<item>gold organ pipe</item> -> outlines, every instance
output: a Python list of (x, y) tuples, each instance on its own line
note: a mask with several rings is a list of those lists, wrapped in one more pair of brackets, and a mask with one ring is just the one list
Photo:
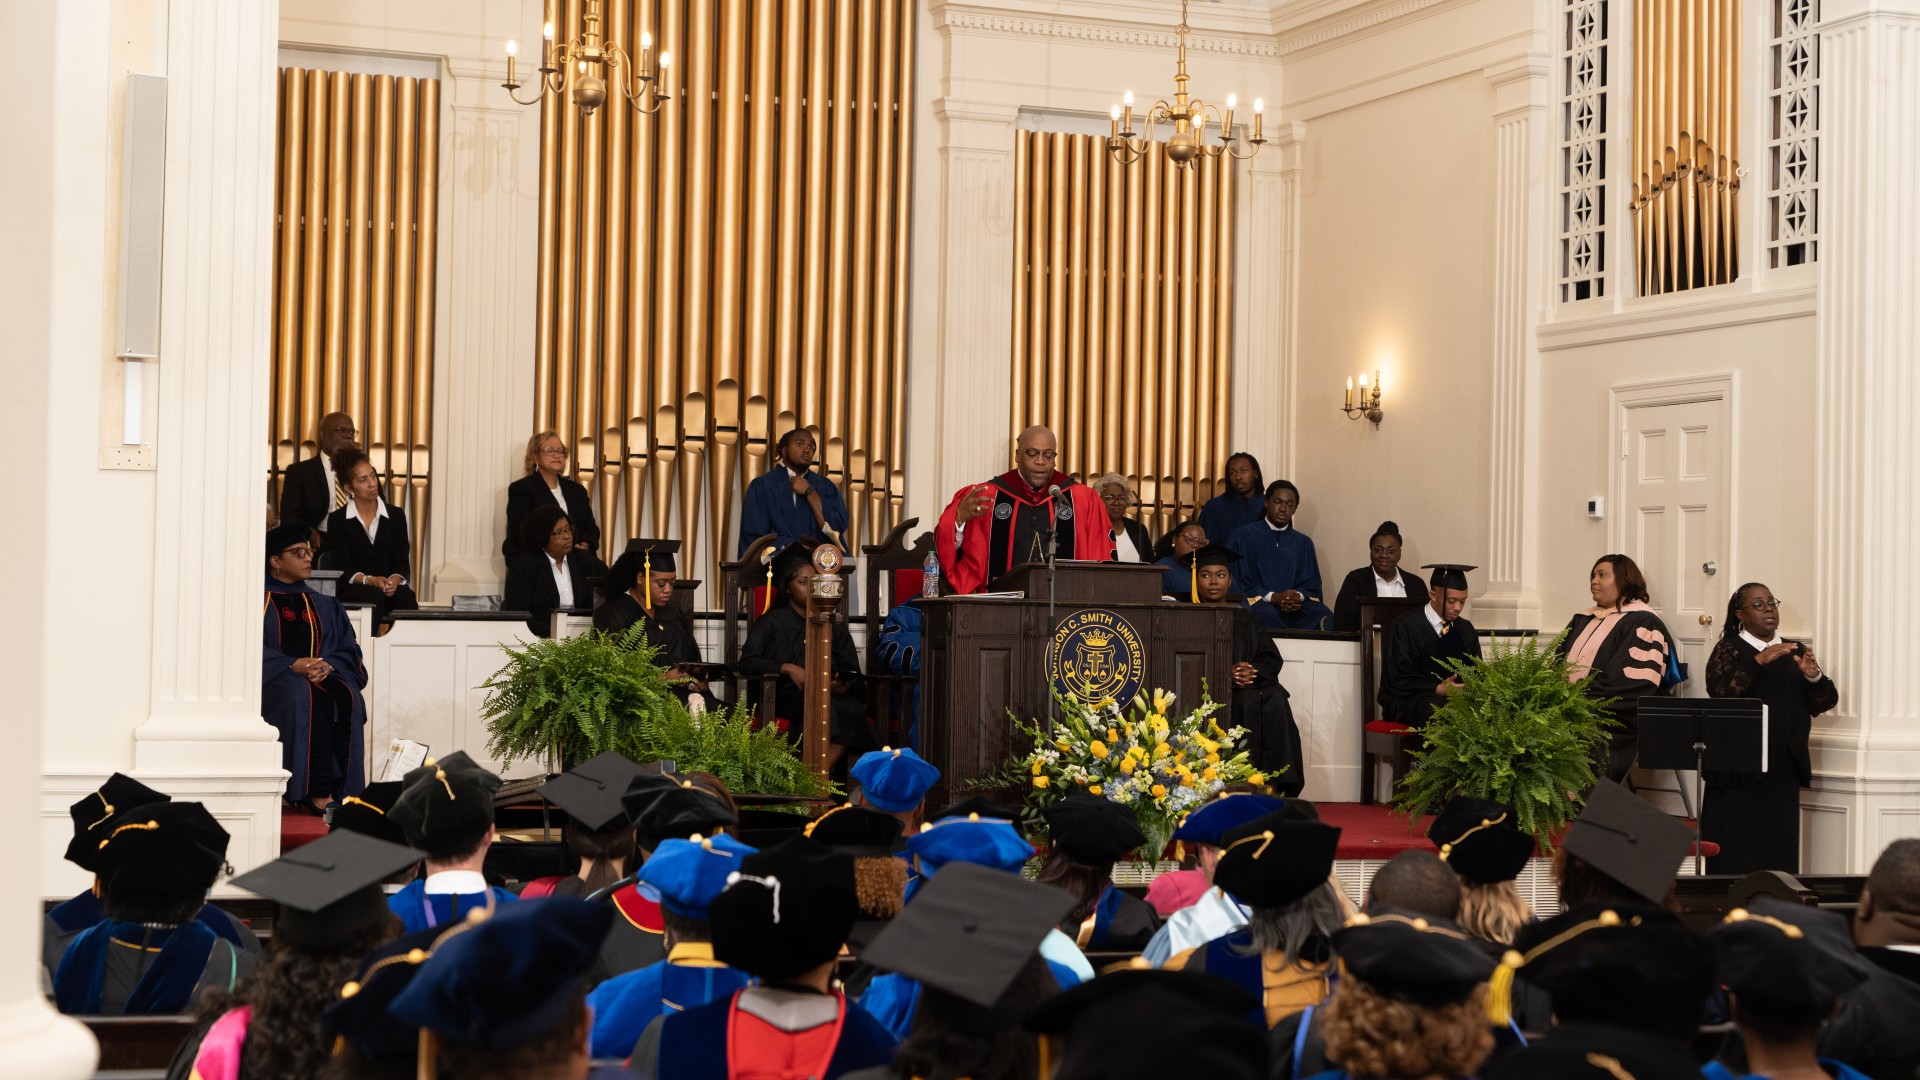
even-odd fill
[(415, 340), (413, 350), (413, 415), (407, 461), (412, 489), (407, 503), (416, 569), (424, 557), (429, 519), (430, 470), (436, 277), (437, 273), (437, 213), (440, 82), (436, 79), (422, 79), (419, 84), (420, 97), (417, 150), (416, 241), (415, 291), (412, 300)]
[(819, 412), (807, 418), (809, 424), (820, 424), (825, 474), (845, 488), (845, 447), (840, 435), (846, 426), (848, 375), (848, 319), (847, 314), (851, 232), (852, 154), (855, 63), (856, 6), (865, 9), (866, 5), (834, 4), (832, 97), (830, 102), (832, 123), (831, 214), (828, 267), (824, 290), (828, 308), (824, 378), (824, 419)]
[(579, 211), (584, 220), (596, 222), (596, 227), (577, 230), (575, 308), (577, 315), (567, 330), (572, 334), (574, 411), (561, 435), (569, 448), (570, 474), (591, 488), (599, 451), (597, 435), (599, 424), (598, 382), (601, 364), (602, 262), (604, 228), (598, 225), (604, 210), (605, 126), (609, 109), (603, 108), (581, 118), (579, 178)]
[(369, 313), (368, 396), (362, 441), (376, 470), (384, 475), (387, 471), (387, 434), (389, 427), (389, 385), (392, 351), (390, 333), (392, 306), (392, 242), (394, 151), (394, 80), (382, 78), (375, 83), (372, 229), (373, 233)]
[[(276, 233), (278, 294), (287, 297), (298, 296), (300, 263), (299, 224), (300, 180), (304, 171), (304, 140), (298, 136), (304, 121), (305, 82), (303, 69), (291, 68), (281, 72), (281, 113), (283, 128), (279, 159), (282, 172), (277, 196), (279, 223)], [(274, 425), (279, 445), (275, 456), (283, 468), (293, 463), (313, 432), (299, 427), (298, 372), (299, 314), (297, 304), (282, 302), (279, 308), (275, 349), (275, 380), (278, 386)]]
[(1737, 184), (1738, 150), (1739, 7), (1736, 0), (1651, 0), (1635, 7), (1632, 167), (1636, 274), (1642, 293), (1653, 294), (1731, 282), (1738, 274)]
[(737, 488), (742, 421), (742, 330), (746, 315), (743, 297), (744, 178), (747, 174), (747, 0), (722, 0), (720, 11), (720, 54), (717, 184), (714, 337), (710, 497), (707, 501), (714, 549), (725, 557), (732, 519), (732, 492)]
[(1218, 175), (1231, 167), (1231, 162), (1206, 157), (1196, 175), (1197, 226), (1193, 240), (1196, 247), (1195, 277), (1190, 277), (1186, 297), (1197, 321), (1189, 335), (1195, 342), (1194, 362), (1183, 372), (1183, 394), (1189, 382), (1195, 390), (1190, 436), (1182, 442), (1182, 452), (1187, 456), (1190, 485), (1185, 504), (1200, 504), (1212, 496), (1213, 468), (1217, 466), (1212, 455), (1213, 427), (1223, 405), (1214, 388), (1216, 233), (1218, 229)]
[[(1235, 162), (1223, 161), (1219, 170), (1214, 235), (1217, 259), (1214, 281), (1215, 301), (1214, 363), (1211, 374), (1213, 389), (1211, 397), (1216, 409), (1208, 462), (1211, 468), (1224, 470), (1230, 444), (1229, 434), (1232, 357), (1232, 314), (1235, 220)], [(1225, 484), (1224, 472), (1213, 474), (1216, 484)]]
[[(575, 362), (580, 294), (579, 286), (581, 230), (567, 225), (580, 220), (581, 204), (580, 200), (583, 121), (580, 110), (569, 104), (560, 111), (559, 214), (556, 255), (555, 337), (553, 351), (553, 399), (552, 428), (569, 454), (565, 472), (573, 473), (577, 450), (575, 442)], [(582, 0), (564, 0), (564, 20), (556, 26), (556, 41), (566, 39), (579, 24)]]
[[(628, 156), (631, 160), (628, 199), (630, 229), (628, 250), (633, 267), (628, 283), (626, 343), (622, 369), (625, 385), (623, 468), (626, 537), (643, 536), (642, 518), (648, 474), (654, 448), (652, 440), (653, 390), (651, 373), (661, 366), (654, 348), (655, 277), (654, 230), (657, 213), (654, 203), (654, 172), (659, 151), (655, 141), (657, 121), (630, 119)], [(629, 41), (640, 30), (657, 25), (655, 0), (638, 0)], [(603, 507), (602, 515), (611, 521), (611, 511)]]
[(1160, 393), (1155, 376), (1163, 357), (1160, 339), (1160, 316), (1168, 290), (1160, 279), (1162, 215), (1162, 188), (1167, 166), (1163, 145), (1155, 142), (1142, 162), (1144, 180), (1142, 201), (1144, 216), (1142, 220), (1143, 249), (1139, 272), (1142, 286), (1140, 295), (1141, 359), (1138, 381), (1129, 383), (1131, 391), (1142, 399), (1140, 424), (1135, 433), (1140, 446), (1140, 496), (1148, 511), (1158, 512), (1160, 460), (1157, 432), (1162, 419), (1162, 407), (1172, 404)]
[(357, 424), (366, 424), (366, 391), (369, 362), (369, 300), (373, 238), (376, 226), (372, 219), (373, 77), (365, 74), (352, 75), (353, 159), (349, 224), (351, 231), (348, 256), (349, 276), (347, 292), (345, 387), (341, 408), (354, 414)]
[(1067, 305), (1065, 353), (1061, 364), (1056, 364), (1056, 373), (1064, 366), (1065, 390), (1054, 410), (1062, 419), (1058, 442), (1063, 467), (1079, 471), (1081, 475), (1092, 477), (1084, 452), (1087, 410), (1085, 377), (1087, 305), (1085, 296), (1087, 211), (1087, 140), (1061, 136), (1067, 142), (1066, 169), (1069, 179), (1066, 189), (1068, 206), (1066, 256), (1067, 273), (1063, 275), (1061, 294)]
[(903, 239), (911, 233), (911, 197), (913, 164), (914, 74), (917, 6), (905, 0), (895, 0), (899, 4), (898, 37), (894, 46), (898, 59), (894, 110), (897, 120), (897, 135), (893, 157), (895, 200), (900, 227), (893, 233), (893, 288), (892, 343), (889, 378), (891, 398), (888, 439), (889, 530), (904, 517), (904, 464), (910, 245)]
[(329, 97), (327, 93), (327, 73), (318, 69), (305, 72), (307, 114), (290, 138), (305, 136), (305, 164), (302, 170), (303, 198), (299, 209), (302, 264), (300, 295), (300, 432), (317, 430), (322, 402), (321, 396), (324, 367), (322, 357), (324, 318), (322, 307), (326, 249), (324, 224), (329, 141)]
[(866, 453), (867, 512), (865, 516), (865, 534), (877, 542), (888, 530), (889, 452), (889, 427), (897, 421), (892, 409), (892, 245), (889, 238), (906, 235), (906, 223), (894, 219), (893, 157), (896, 152), (894, 136), (898, 120), (895, 102), (899, 100), (898, 71), (900, 2), (888, 0), (881, 5), (877, 50), (878, 70), (876, 89), (862, 105), (875, 116), (875, 146), (872, 158), (872, 184), (875, 190), (873, 249), (866, 257), (873, 269), (873, 286), (867, 310), (871, 312), (865, 332), (870, 342), (869, 366), (873, 377), (872, 406), (864, 416), (856, 415), (856, 430), (864, 427), (856, 453)]
[[(853, 189), (851, 274), (851, 312), (867, 313), (871, 309), (873, 294), (872, 244), (874, 235), (873, 144), (876, 135), (873, 103), (876, 99), (876, 3), (858, 4), (855, 90), (846, 107), (852, 114)], [(864, 536), (868, 454), (865, 438), (848, 438), (854, 426), (864, 429), (873, 410), (870, 325), (866, 319), (852, 319), (847, 331), (848, 385), (844, 397), (850, 409), (832, 435), (839, 441), (845, 470), (844, 493), (850, 514), (846, 542), (857, 549)]]
[(1024, 196), (1033, 189), (1030, 174), (1035, 134), (1026, 130), (1016, 130), (1014, 163), (1016, 186), (1013, 238), (1014, 246), (1014, 271), (1012, 285), (1012, 356), (1010, 422), (1016, 429), (1024, 425), (1023, 418), (1031, 415), (1028, 392), (1027, 371), (1030, 364), (1028, 341), (1028, 292), (1032, 275), (1029, 200)]
[(1095, 154), (1106, 206), (1106, 218), (1104, 230), (1105, 260), (1102, 283), (1105, 324), (1104, 335), (1103, 384), (1111, 389), (1102, 395), (1107, 418), (1100, 458), (1104, 470), (1127, 472), (1121, 450), (1126, 424), (1127, 403), (1135, 396), (1124, 378), (1125, 269), (1127, 228), (1125, 214), (1128, 170), (1103, 152)]
[(1043, 422), (1047, 407), (1045, 378), (1047, 367), (1048, 304), (1049, 300), (1047, 238), (1051, 236), (1049, 185), (1052, 142), (1044, 133), (1035, 133), (1031, 140), (1029, 158), (1031, 204), (1029, 208), (1029, 227), (1028, 352), (1026, 369), (1028, 402), (1025, 414), (1011, 418), (1015, 431), (1030, 425)]
[(1105, 277), (1107, 217), (1107, 156), (1098, 144), (1085, 144), (1078, 181), (1087, 196), (1080, 231), (1086, 241), (1086, 255), (1076, 295), (1085, 306), (1085, 397), (1082, 409), (1085, 420), (1083, 440), (1075, 468), (1084, 469), (1083, 475), (1096, 476), (1112, 469), (1113, 457), (1105, 452), (1107, 434), (1115, 427), (1113, 415), (1123, 389), (1105, 377), (1107, 315)]
[(1156, 520), (1164, 521), (1169, 508), (1178, 502), (1176, 433), (1186, 418), (1170, 413), (1177, 405), (1180, 340), (1179, 300), (1185, 291), (1179, 272), (1182, 240), (1187, 234), (1181, 212), (1184, 188), (1191, 183), (1191, 170), (1175, 168), (1169, 171), (1163, 182), (1161, 293), (1162, 316), (1159, 391), (1162, 400), (1161, 421), (1155, 431), (1159, 447), (1157, 477), (1161, 483)]
[(778, 214), (774, 344), (769, 437), (775, 440), (797, 422), (801, 360), (800, 329), (809, 317), (801, 307), (802, 246), (803, 226), (813, 220), (802, 204), (803, 181), (809, 153), (804, 144), (808, 63), (807, 4), (796, 0), (780, 5), (779, 65)]
[[(683, 264), (681, 198), (684, 163), (682, 135), (692, 82), (687, 80), (653, 119), (657, 141), (655, 173), (656, 199), (653, 208), (657, 244), (653, 270), (658, 274), (654, 323), (652, 461), (649, 472), (652, 536), (668, 537), (675, 463), (681, 438), (679, 403), (684, 389), (680, 380), (680, 303)], [(685, 57), (681, 0), (659, 0), (660, 21), (656, 47)]]
[[(604, 315), (600, 325), (599, 369), (587, 375), (598, 382), (597, 444), (592, 489), (597, 495), (597, 518), (601, 525), (601, 558), (609, 562), (624, 550), (626, 539), (637, 535), (616, 512), (621, 489), (620, 478), (627, 460), (625, 442), (628, 399), (625, 382), (629, 371), (641, 370), (629, 344), (629, 269), (633, 264), (628, 219), (631, 208), (628, 169), (632, 157), (631, 136), (634, 114), (611, 96), (605, 122), (605, 189), (603, 217), (605, 228), (603, 269)], [(631, 4), (617, 1), (608, 7), (607, 37), (634, 56), (639, 56), (638, 34), (632, 29)]]
[(374, 436), (383, 439), (388, 450), (384, 473), (393, 501), (403, 502), (407, 448), (412, 444), (409, 430), (411, 417), (412, 323), (415, 193), (415, 145), (417, 134), (417, 78), (403, 77), (395, 82), (396, 121), (393, 238), (393, 291), (390, 324), (391, 356), (388, 427)]
[(1169, 372), (1170, 378), (1176, 380), (1180, 412), (1177, 425), (1168, 425), (1167, 438), (1172, 440), (1170, 456), (1174, 462), (1175, 490), (1173, 506), (1194, 504), (1196, 474), (1193, 450), (1197, 431), (1199, 403), (1195, 393), (1195, 369), (1198, 363), (1198, 299), (1203, 286), (1198, 277), (1198, 246), (1200, 241), (1199, 190), (1206, 175), (1207, 161), (1197, 161), (1181, 173), (1179, 230), (1180, 238), (1179, 290), (1180, 324), (1177, 369)]
[(692, 550), (697, 545), (702, 472), (710, 433), (711, 355), (714, 327), (712, 264), (715, 55), (715, 9), (710, 0), (692, 0), (688, 5), (685, 63), (686, 139), (684, 155), (686, 182), (684, 212), (687, 221), (682, 256), (684, 263), (681, 370), (684, 389), (681, 408), (682, 438), (678, 467), (681, 541)]
[[(771, 427), (769, 375), (774, 352), (772, 315), (775, 309), (774, 184), (776, 173), (784, 169), (784, 158), (776, 160), (776, 89), (780, 72), (780, 18), (783, 5), (759, 3), (753, 9), (748, 171), (750, 186), (746, 253), (748, 272), (744, 377), (743, 470), (749, 482), (766, 469)], [(720, 537), (725, 557), (734, 554)]]
[[(823, 380), (825, 373), (827, 308), (834, 294), (827, 281), (828, 167), (832, 159), (830, 94), (835, 54), (832, 37), (834, 0), (811, 0), (807, 45), (806, 135), (802, 145), (807, 159), (805, 186), (805, 260), (802, 280), (805, 285), (803, 337), (795, 426), (805, 426), (818, 430), (823, 412)], [(836, 217), (830, 221), (836, 230), (843, 223)]]
[[(538, 195), (537, 272), (535, 326), (535, 403), (532, 431), (549, 430), (554, 424), (554, 346), (557, 335), (557, 277), (559, 217), (559, 147), (561, 135), (561, 95), (544, 94), (540, 102), (540, 181)], [(564, 28), (573, 25), (565, 20), (564, 0), (546, 0), (542, 10), (545, 24)]]
[[(337, 410), (343, 404), (345, 356), (345, 282), (348, 239), (351, 231), (347, 213), (348, 180), (353, 164), (350, 158), (351, 76), (341, 71), (328, 74), (328, 133), (329, 139), (326, 208), (326, 245), (324, 310), (325, 328), (323, 344), (324, 368), (322, 383), (323, 412)], [(438, 80), (431, 83), (437, 96)]]
[(1067, 326), (1066, 305), (1069, 278), (1068, 237), (1070, 157), (1071, 136), (1063, 132), (1049, 134), (1048, 166), (1050, 171), (1048, 233), (1047, 345), (1044, 369), (1046, 392), (1044, 422), (1055, 432), (1058, 446), (1066, 415), (1064, 373), (1066, 362), (1065, 338)]
[(1130, 164), (1118, 166), (1125, 195), (1125, 248), (1123, 294), (1123, 346), (1122, 471), (1138, 486), (1143, 477), (1142, 452), (1139, 435), (1143, 421), (1142, 406), (1144, 395), (1140, 390), (1144, 312), (1143, 251), (1145, 232), (1143, 216), (1144, 198), (1144, 179), (1149, 166), (1144, 157)]

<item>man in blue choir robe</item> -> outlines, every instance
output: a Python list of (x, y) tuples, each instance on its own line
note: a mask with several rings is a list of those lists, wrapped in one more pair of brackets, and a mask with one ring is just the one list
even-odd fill
[(848, 526), (848, 512), (842, 495), (835, 484), (815, 468), (816, 443), (812, 434), (806, 428), (797, 428), (783, 435), (776, 446), (779, 460), (770, 471), (751, 481), (744, 495), (738, 553), (743, 554), (752, 543), (768, 533), (777, 536), (774, 551), (800, 540), (835, 540)]
[(1278, 480), (1268, 485), (1262, 518), (1239, 528), (1226, 538), (1225, 545), (1245, 558), (1235, 569), (1233, 591), (1252, 600), (1266, 600), (1270, 607), (1256, 605), (1255, 610), (1268, 624), (1282, 629), (1321, 630), (1333, 613), (1322, 600), (1321, 576), (1313, 540), (1291, 526), (1301, 500), (1298, 490), (1290, 481)]
[(290, 804), (319, 813), (332, 800), (359, 794), (365, 785), (363, 744), (366, 709), (362, 692), (368, 680), (357, 640), (341, 603), (308, 587), (314, 556), (306, 524), (285, 523), (267, 533), (267, 571), (263, 609), (263, 717), (279, 731), (284, 766), (290, 774), (284, 796)]

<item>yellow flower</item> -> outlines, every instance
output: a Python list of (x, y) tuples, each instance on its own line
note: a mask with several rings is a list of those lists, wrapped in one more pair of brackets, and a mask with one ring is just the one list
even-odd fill
[(1252, 783), (1257, 784), (1265, 784), (1265, 776), (1260, 772), (1256, 771), (1248, 774), (1247, 780)]
[(1094, 740), (1091, 744), (1089, 749), (1091, 754), (1098, 759), (1105, 759), (1108, 755), (1108, 748), (1104, 743), (1099, 740)]
[(1037, 789), (1043, 789), (1047, 787), (1049, 783), (1048, 777), (1041, 775), (1037, 775), (1032, 779), (1033, 786)]
[(1136, 761), (1131, 757), (1124, 757), (1119, 764), (1119, 768), (1123, 774), (1131, 775), (1136, 767)]
[(1201, 774), (1202, 779), (1208, 781), (1212, 781), (1217, 779), (1217, 770), (1209, 765)]
[(1102, 794), (1102, 787), (1098, 784), (1094, 784), (1089, 787), (1089, 792), (1094, 795), (1098, 795)]
[(1110, 727), (1107, 730), (1108, 741), (1116, 743), (1119, 741), (1120, 737), (1117, 729)]
[(1032, 775), (1037, 777), (1042, 775), (1043, 769), (1043, 762), (1037, 760), (1032, 764), (1031, 771)]
[(1186, 759), (1186, 754), (1184, 750), (1174, 753), (1174, 760), (1177, 762), (1182, 762)]
[(1151, 787), (1150, 792), (1153, 798), (1157, 799), (1164, 798), (1167, 793), (1167, 788), (1161, 784), (1156, 784)]
[(1067, 740), (1058, 740), (1055, 745), (1056, 745), (1057, 749), (1063, 752), (1070, 752), (1071, 746)]
[(1170, 747), (1168, 743), (1164, 742), (1160, 742), (1155, 747), (1153, 753), (1155, 759), (1164, 758), (1170, 751)]
[(1206, 756), (1206, 760), (1211, 764), (1217, 765), (1220, 761), (1220, 754), (1216, 751), (1211, 751)]
[(1174, 695), (1163, 690), (1155, 689), (1153, 696), (1153, 712), (1164, 714), (1176, 699)]

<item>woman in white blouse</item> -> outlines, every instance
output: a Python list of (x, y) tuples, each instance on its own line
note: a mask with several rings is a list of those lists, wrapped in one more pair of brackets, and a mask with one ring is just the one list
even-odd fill
[(556, 610), (590, 611), (593, 602), (589, 578), (605, 576), (606, 568), (592, 551), (580, 549), (570, 518), (552, 504), (533, 508), (523, 521), (520, 542), (528, 551), (509, 562), (503, 604), (504, 610), (528, 612), (528, 626), (538, 637), (550, 636), (552, 613)]
[(1093, 487), (1103, 500), (1109, 517), (1115, 549), (1114, 561), (1143, 563), (1153, 561), (1153, 545), (1150, 534), (1143, 524), (1126, 516), (1136, 499), (1125, 477), (1117, 473), (1108, 473), (1094, 482)]

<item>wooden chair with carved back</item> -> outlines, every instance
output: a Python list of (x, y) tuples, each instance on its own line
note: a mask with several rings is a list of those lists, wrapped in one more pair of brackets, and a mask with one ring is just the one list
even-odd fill
[(756, 716), (769, 721), (774, 715), (774, 702), (778, 675), (750, 679), (738, 673), (737, 667), (750, 623), (773, 604), (781, 602), (773, 593), (770, 575), (771, 561), (778, 552), (775, 534), (769, 534), (755, 540), (736, 560), (721, 562), (721, 586), (723, 641), (723, 661), (728, 671), (729, 701), (735, 703), (745, 700), (754, 707)]
[(1397, 619), (1419, 611), (1428, 601), (1423, 597), (1361, 597), (1360, 602), (1361, 652), (1362, 762), (1361, 803), (1376, 804), (1376, 765), (1387, 764), (1390, 776), (1387, 797), (1391, 797), (1412, 766), (1411, 751), (1419, 745), (1421, 737), (1418, 730), (1385, 719), (1377, 700), (1382, 667), (1385, 628)]
[(893, 528), (879, 543), (862, 546), (864, 611), (860, 617), (866, 630), (864, 673), (869, 695), (868, 713), (882, 741), (906, 741), (892, 734), (895, 696), (912, 693), (918, 684), (918, 675), (892, 674), (880, 656), (880, 639), (883, 620), (892, 608), (922, 595), (924, 559), (933, 546), (933, 532), (924, 532), (910, 545), (905, 539), (920, 521), (910, 517)]

